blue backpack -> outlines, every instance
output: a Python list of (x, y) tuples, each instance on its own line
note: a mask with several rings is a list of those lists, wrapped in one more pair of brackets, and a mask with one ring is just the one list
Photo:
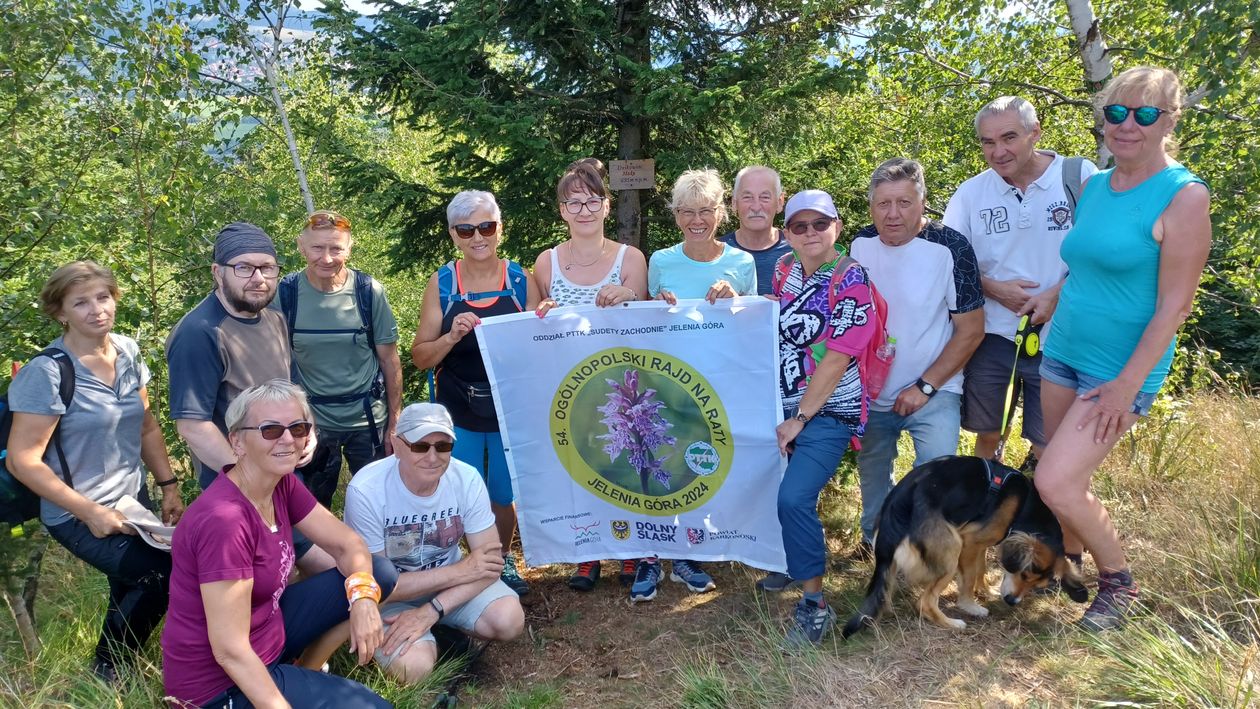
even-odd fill
[[(495, 297), (509, 297), (520, 311), (524, 311), (527, 301), (529, 275), (525, 271), (516, 261), (507, 260), (507, 288), (494, 291), (462, 293), (458, 292), (455, 262), (448, 262), (438, 269), (439, 302), (441, 311), (444, 318), (455, 303)], [(429, 397), (430, 402), (435, 401), (436, 389), (434, 370), (430, 369), (428, 375)], [(488, 391), (483, 394), (478, 393), (477, 398), (490, 396)]]
[[(15, 527), (39, 516), (40, 498), (9, 473), (7, 451), (13, 418), (7, 391), (0, 396), (0, 521)], [(65, 409), (68, 410), (75, 391), (74, 366), (69, 355), (60, 349), (48, 348), (35, 355), (49, 357), (58, 364), (60, 372), (59, 395)], [(68, 464), (60, 440), (60, 420), (53, 431), (50, 443), (58, 458), (66, 486), (72, 487)]]

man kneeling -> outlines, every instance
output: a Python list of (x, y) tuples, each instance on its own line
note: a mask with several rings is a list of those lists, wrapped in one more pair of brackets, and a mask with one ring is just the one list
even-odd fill
[[(499, 579), (504, 562), (487, 491), (477, 469), (450, 456), (455, 436), (450, 414), (440, 404), (420, 403), (406, 407), (397, 421), (393, 455), (365, 466), (348, 484), (345, 503), (345, 522), (364, 539), (370, 552), (387, 557), (400, 572), (395, 590), (380, 612), (388, 627), (375, 659), (390, 675), (404, 682), (416, 682), (428, 675), (436, 662), (437, 646), (430, 629), (440, 622), (483, 640), (509, 640), (523, 633), (524, 613), (516, 593)], [(466, 537), (471, 554), (462, 558), (460, 543)]]

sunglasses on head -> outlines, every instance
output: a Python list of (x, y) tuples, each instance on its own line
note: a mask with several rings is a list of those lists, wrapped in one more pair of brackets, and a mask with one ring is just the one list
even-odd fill
[(1134, 114), (1134, 119), (1137, 125), (1145, 127), (1154, 124), (1159, 118), (1161, 114), (1169, 112), (1154, 106), (1131, 107), (1118, 104), (1111, 104), (1103, 107), (1103, 115), (1106, 121), (1114, 125), (1120, 125), (1126, 120), (1130, 113)]
[(431, 443), (422, 441), (410, 443), (398, 436), (412, 452), (420, 455), (427, 454), (431, 448), (435, 450), (439, 453), (450, 453), (453, 449), (453, 442), (449, 441), (439, 441), (435, 443)]
[(498, 221), (485, 221), (475, 225), (467, 223), (453, 225), (453, 229), (460, 238), (468, 239), (473, 237), (474, 232), (478, 232), (484, 237), (490, 237), (494, 235), (497, 229)]
[(327, 229), (332, 228), (346, 230), (351, 229), (351, 224), (348, 218), (334, 212), (316, 212), (309, 217), (306, 223), (307, 228), (314, 229)]
[(820, 233), (828, 229), (835, 219), (823, 217), (809, 221), (794, 222), (786, 225), (787, 229), (795, 235), (804, 235), (811, 226), (815, 232)]
[(300, 421), (288, 425), (278, 424), (265, 424), (258, 426), (243, 426), (237, 430), (258, 430), (264, 440), (276, 440), (282, 437), (286, 430), (291, 434), (293, 438), (303, 438), (308, 436), (313, 426), (312, 422), (304, 421)]

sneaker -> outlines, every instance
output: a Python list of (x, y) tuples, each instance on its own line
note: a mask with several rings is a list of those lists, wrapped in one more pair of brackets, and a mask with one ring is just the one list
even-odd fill
[(618, 575), (619, 582), (623, 586), (628, 586), (635, 580), (637, 567), (639, 559), (626, 559), (621, 561), (621, 569)]
[(703, 571), (699, 562), (687, 560), (673, 560), (670, 578), (673, 581), (686, 584), (688, 590), (694, 593), (703, 593), (715, 589), (716, 585), (710, 575)]
[(1102, 573), (1099, 577), (1099, 589), (1093, 601), (1077, 625), (1094, 633), (1118, 628), (1122, 626), (1130, 613), (1130, 608), (1138, 597), (1138, 586), (1128, 574), (1118, 574)]
[(765, 592), (781, 592), (790, 588), (800, 587), (800, 582), (786, 574), (778, 572), (770, 572), (755, 583), (755, 588), (760, 591)]
[(650, 601), (655, 598), (661, 574), (661, 563), (657, 561), (639, 560), (637, 564), (634, 580), (630, 590), (630, 601), (634, 603)]
[(579, 563), (574, 574), (570, 578), (568, 584), (570, 588), (579, 591), (588, 592), (593, 590), (600, 576), (601, 568), (601, 561), (587, 561)]
[(833, 629), (836, 621), (836, 613), (830, 605), (819, 605), (811, 601), (802, 599), (795, 607), (792, 622), (785, 637), (784, 644), (785, 649), (796, 650), (819, 645), (825, 635)]
[(530, 588), (527, 582), (521, 577), (517, 568), (515, 556), (511, 554), (504, 555), (504, 567), (500, 579), (514, 591), (519, 596), (523, 596), (529, 593)]

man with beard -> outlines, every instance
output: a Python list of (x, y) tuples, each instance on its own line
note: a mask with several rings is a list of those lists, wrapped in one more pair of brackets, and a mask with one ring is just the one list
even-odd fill
[[(275, 296), (280, 269), (273, 240), (258, 226), (238, 221), (223, 227), (216, 237), (212, 269), (214, 290), (179, 321), (165, 342), (170, 384), (170, 410), (180, 436), (186, 441), (197, 462), (199, 484), (204, 490), (226, 465), (237, 462), (226, 436), (225, 414), (230, 403), (243, 390), (273, 379), (291, 380), (291, 355), (283, 314), (267, 307)], [(298, 466), (308, 463), (318, 441), (311, 434)]]

